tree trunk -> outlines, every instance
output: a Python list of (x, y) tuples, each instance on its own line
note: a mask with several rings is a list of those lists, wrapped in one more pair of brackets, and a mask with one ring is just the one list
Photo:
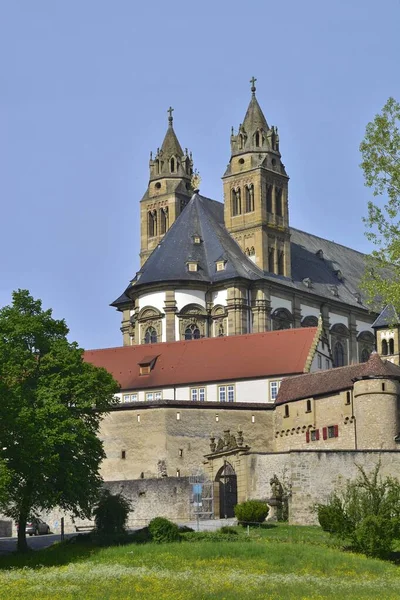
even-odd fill
[(18, 520), (18, 528), (17, 551), (19, 552), (27, 552), (28, 548), (26, 536), (26, 525), (28, 517), (26, 510), (24, 515), (20, 512)]

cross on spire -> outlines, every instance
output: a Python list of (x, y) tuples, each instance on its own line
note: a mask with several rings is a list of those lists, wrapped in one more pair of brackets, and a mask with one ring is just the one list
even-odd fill
[(253, 76), (250, 81), (251, 85), (252, 83), (251, 91), (254, 96), (256, 90), (255, 83), (258, 80)]
[(167, 111), (169, 115), (168, 120), (170, 125), (172, 126), (173, 121), (173, 117), (172, 114), (174, 110), (171, 106), (170, 106), (168, 110)]

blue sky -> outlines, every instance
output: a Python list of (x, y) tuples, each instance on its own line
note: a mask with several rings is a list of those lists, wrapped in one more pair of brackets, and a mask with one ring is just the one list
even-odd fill
[(369, 251), (362, 221), (371, 192), (364, 187), (358, 148), (367, 124), (391, 95), (400, 100), (399, 58), (400, 54), (400, 3), (396, 0), (346, 0), (227, 1), (180, 2), (117, 0), (71, 0), (62, 3), (51, 0), (0, 0), (0, 196), (1, 200), (0, 273), (0, 306), (10, 302), (13, 289), (26, 288), (59, 318), (64, 317), (71, 330), (70, 337), (87, 348), (121, 345), (120, 315), (107, 305), (120, 294), (139, 267), (139, 202), (147, 186), (149, 153), (161, 144), (167, 125), (167, 107), (174, 106), (175, 129), (182, 146), (192, 149), (195, 165), (202, 175), (201, 193), (222, 201), (221, 177), (229, 160), (229, 129), (242, 121), (249, 101), (251, 76), (257, 76), (257, 96), (269, 123), (279, 127), (281, 152), (290, 178), (290, 225), (364, 251)]

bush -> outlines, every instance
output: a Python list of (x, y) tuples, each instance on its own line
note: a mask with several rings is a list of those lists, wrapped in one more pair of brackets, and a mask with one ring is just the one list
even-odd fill
[(268, 515), (269, 509), (268, 505), (264, 502), (257, 500), (249, 500), (235, 506), (234, 510), (236, 518), (241, 525), (248, 525), (258, 523), (262, 523)]
[(383, 480), (379, 476), (380, 462), (372, 473), (368, 476), (363, 469), (359, 466), (360, 476), (354, 481), (348, 482), (343, 493), (334, 493), (327, 504), (318, 504), (316, 508), (320, 525), (325, 530), (343, 540), (349, 540), (352, 548), (369, 556), (384, 558), (388, 556), (393, 549), (394, 541), (400, 537), (400, 483), (396, 480), (389, 477)]
[(157, 517), (150, 521), (149, 525), (149, 529), (151, 537), (154, 542), (159, 543), (171, 542), (180, 541), (179, 527), (174, 523), (165, 518), (161, 517)]
[(218, 532), (225, 535), (238, 535), (238, 533), (237, 528), (236, 528), (232, 526), (221, 526), (223, 527), (219, 528)]
[(251, 542), (251, 537), (247, 536), (241, 536), (236, 532), (226, 533), (222, 533), (219, 531), (212, 532), (210, 531), (202, 531), (198, 532), (191, 532), (183, 534), (182, 539), (186, 542), (194, 543), (199, 542), (212, 542), (216, 543), (227, 542), (245, 542), (243, 543)]
[(97, 505), (94, 511), (96, 533), (103, 535), (123, 534), (125, 531), (126, 523), (130, 510), (130, 502), (121, 494), (112, 495), (108, 490), (103, 490)]

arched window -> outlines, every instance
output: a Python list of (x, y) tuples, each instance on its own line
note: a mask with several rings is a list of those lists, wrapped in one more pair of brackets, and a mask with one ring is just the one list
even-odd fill
[(276, 188), (276, 215), (281, 216), (283, 215), (282, 196), (282, 189), (278, 188)]
[(261, 145), (260, 142), (260, 133), (258, 132), (256, 132), (255, 137), (255, 146), (258, 147)]
[(364, 348), (361, 353), (361, 362), (367, 362), (369, 360), (370, 354), (369, 350), (365, 348)]
[(270, 247), (268, 249), (268, 270), (269, 272), (274, 273), (274, 248)]
[(386, 340), (384, 338), (382, 341), (382, 355), (387, 355), (388, 353), (388, 344)]
[(154, 209), (153, 211), (149, 211), (148, 216), (148, 236), (151, 237), (155, 237), (157, 234), (157, 213)]
[(284, 275), (284, 252), (285, 251), (281, 250), (279, 251), (278, 252), (278, 274), (280, 275)]
[(153, 343), (157, 343), (157, 333), (154, 327), (148, 327), (146, 330), (144, 339), (144, 343), (147, 344)]
[(245, 211), (246, 213), (255, 211), (254, 210), (254, 189), (252, 184), (250, 184), (245, 187), (246, 198), (245, 201)]
[(156, 160), (156, 173), (159, 174), (160, 174), (160, 161), (158, 160)]
[(170, 161), (170, 172), (173, 173), (175, 172), (175, 159), (172, 157)]
[(200, 331), (196, 324), (192, 324), (186, 328), (185, 333), (185, 340), (200, 339)]
[(389, 354), (392, 355), (394, 354), (394, 340), (395, 339), (391, 338), (389, 340)]
[(289, 310), (282, 308), (278, 308), (273, 312), (271, 316), (272, 322), (272, 330), (279, 330), (288, 329), (292, 328), (293, 324), (293, 318)]
[(254, 256), (255, 254), (255, 249), (253, 245), (250, 249), (249, 254), (249, 256)]
[(335, 368), (336, 367), (344, 366), (344, 348), (341, 342), (337, 341), (335, 344), (333, 354)]
[(161, 235), (165, 234), (168, 228), (168, 207), (165, 207), (160, 210), (160, 235)]
[(245, 249), (245, 253), (248, 257), (250, 255), (250, 251), (248, 247)]
[(241, 214), (241, 195), (240, 188), (235, 189), (237, 190), (232, 189), (232, 216), (236, 216)]
[(267, 188), (267, 195), (266, 199), (267, 211), (268, 213), (272, 213), (272, 185), (268, 185)]

